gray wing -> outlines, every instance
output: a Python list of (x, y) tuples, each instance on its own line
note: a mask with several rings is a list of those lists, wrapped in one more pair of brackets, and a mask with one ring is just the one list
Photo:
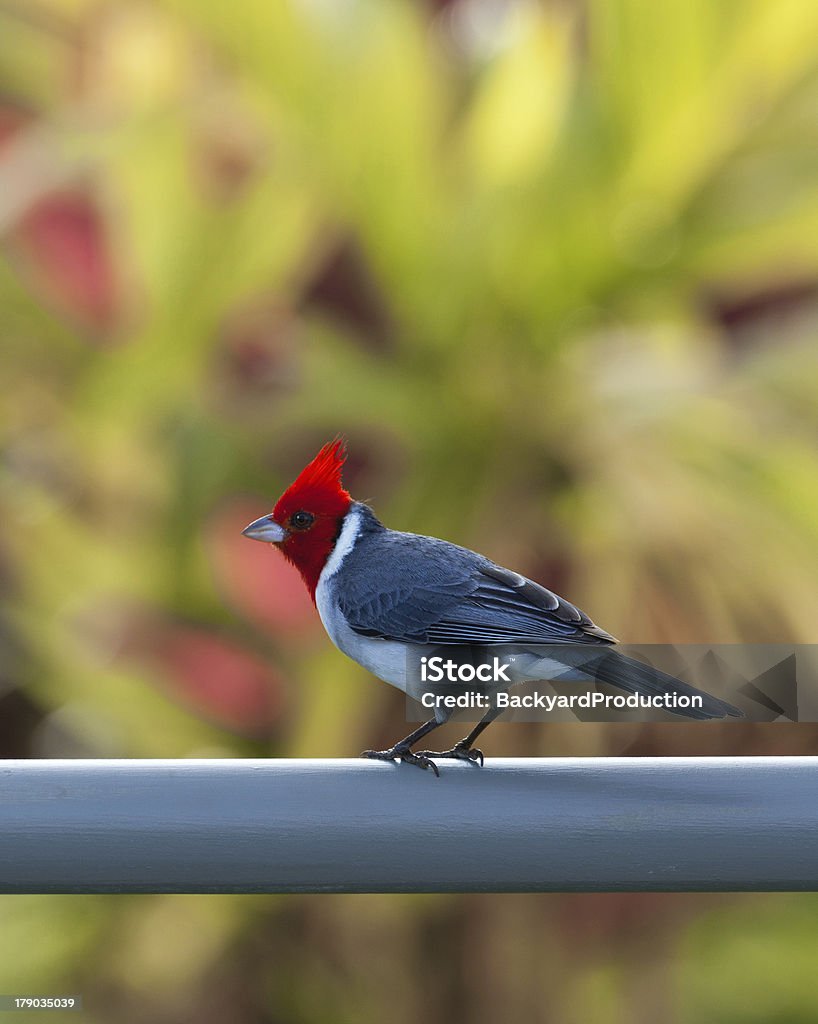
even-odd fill
[[(340, 608), (351, 628), (361, 635), (414, 643), (493, 644), (615, 643), (615, 638), (594, 624), (583, 612), (551, 591), (464, 548), (431, 538), (389, 532), (353, 549), (344, 568), (344, 588), (337, 596)], [(377, 566), (376, 593), (371, 584)]]
[(614, 637), (594, 624), (588, 616), (569, 602), (536, 583), (519, 574), (490, 563), (482, 568), (476, 588), (469, 596), (447, 610), (440, 620), (430, 626), (427, 635), (430, 643), (513, 643), (518, 644), (587, 643), (596, 644), (616, 642)]

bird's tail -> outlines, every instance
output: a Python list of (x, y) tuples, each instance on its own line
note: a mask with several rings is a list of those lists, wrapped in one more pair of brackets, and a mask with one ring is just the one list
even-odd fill
[(681, 697), (701, 697), (700, 707), (697, 702), (688, 707), (666, 707), (672, 713), (693, 719), (704, 720), (726, 718), (741, 718), (745, 716), (741, 710), (726, 702), (694, 687), (654, 667), (614, 651), (607, 651), (598, 658), (593, 658), (583, 664), (583, 670), (601, 681), (617, 687), (629, 693), (655, 696), (671, 693)]

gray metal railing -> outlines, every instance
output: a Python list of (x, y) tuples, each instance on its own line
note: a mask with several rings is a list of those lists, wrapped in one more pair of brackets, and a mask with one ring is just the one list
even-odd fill
[(713, 891), (818, 889), (818, 758), (714, 758), (606, 759), (489, 759), (484, 767), (441, 761), (441, 779), (417, 768), (358, 760), (0, 761), (0, 892), (241, 892), (586, 891), (637, 890)]

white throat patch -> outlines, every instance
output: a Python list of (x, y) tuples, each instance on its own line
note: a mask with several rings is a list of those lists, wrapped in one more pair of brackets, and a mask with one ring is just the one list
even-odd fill
[(326, 581), (338, 572), (343, 562), (354, 546), (359, 536), (361, 524), (361, 513), (357, 510), (353, 510), (346, 515), (344, 523), (333, 550), (319, 577), (319, 584)]

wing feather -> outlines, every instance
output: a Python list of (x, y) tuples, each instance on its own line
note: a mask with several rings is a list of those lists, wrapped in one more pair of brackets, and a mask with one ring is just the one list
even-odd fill
[[(344, 567), (345, 587), (337, 593), (341, 609), (351, 628), (361, 635), (414, 643), (489, 644), (615, 643), (614, 639), (571, 603), (520, 574), (501, 567), (468, 550), (441, 540), (391, 532), (373, 539), (378, 551), (367, 545), (355, 548)], [(372, 567), (378, 565), (378, 592), (372, 596)]]

